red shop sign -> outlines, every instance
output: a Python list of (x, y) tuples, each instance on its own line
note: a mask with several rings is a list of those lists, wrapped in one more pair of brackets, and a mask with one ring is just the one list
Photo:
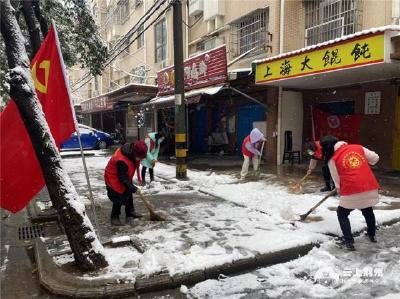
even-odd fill
[[(184, 62), (184, 75), (185, 91), (214, 85), (220, 83), (227, 81), (227, 69), (226, 46), (224, 45), (217, 48), (190, 58)], [(174, 66), (170, 66), (157, 72), (158, 96), (173, 94), (175, 81), (174, 72)]]

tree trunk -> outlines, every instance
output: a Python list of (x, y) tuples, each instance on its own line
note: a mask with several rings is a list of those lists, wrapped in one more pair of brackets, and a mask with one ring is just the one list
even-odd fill
[(48, 31), (48, 23), (46, 19), (41, 12), (40, 7), (40, 0), (32, 0), (32, 4), (36, 18), (39, 22), (41, 30), (42, 36), (44, 39), (47, 35)]
[(32, 2), (27, 0), (23, 0), (22, 3), (22, 9), (24, 16), (25, 21), (29, 32), (30, 39), (30, 43), (32, 48), (31, 59), (32, 59), (39, 49), (41, 44), (40, 28), (33, 9)]
[(57, 210), (67, 235), (77, 266), (83, 270), (93, 270), (105, 267), (108, 265), (103, 252), (104, 250), (95, 233), (91, 223), (84, 210), (84, 206), (80, 201), (67, 173), (62, 166), (60, 155), (56, 147), (34, 88), (29, 66), (29, 62), (24, 45), (24, 40), (9, 0), (0, 0), (1, 18), (1, 33), (4, 39), (10, 74), (10, 86), (11, 96), (15, 101), (30, 137), (44, 176), (53, 206)]

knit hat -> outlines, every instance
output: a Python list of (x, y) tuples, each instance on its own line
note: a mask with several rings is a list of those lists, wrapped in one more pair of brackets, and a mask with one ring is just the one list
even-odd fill
[(133, 147), (133, 151), (135, 155), (138, 159), (143, 159), (145, 158), (147, 154), (147, 150), (148, 150), (146, 145), (144, 141), (142, 140), (138, 140), (140, 141), (135, 142)]

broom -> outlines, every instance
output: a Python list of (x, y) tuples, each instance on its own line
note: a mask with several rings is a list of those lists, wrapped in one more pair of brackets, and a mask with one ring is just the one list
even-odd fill
[(302, 185), (305, 180), (310, 174), (308, 173), (294, 185), (289, 187), (289, 191), (293, 193), (299, 193), (301, 191)]
[(164, 217), (160, 215), (155, 212), (153, 207), (150, 204), (145, 198), (140, 189), (138, 191), (139, 196), (143, 202), (145, 206), (149, 212), (150, 216), (150, 220), (153, 221), (164, 221), (166, 220), (165, 217)]
[(336, 193), (336, 188), (329, 193), (313, 207), (306, 213), (301, 215), (300, 216), (300, 221), (304, 221), (309, 214), (310, 214), (328, 198)]

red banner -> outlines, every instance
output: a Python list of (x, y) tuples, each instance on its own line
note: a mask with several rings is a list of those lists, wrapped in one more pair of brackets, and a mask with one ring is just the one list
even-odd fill
[[(43, 188), (45, 184), (41, 168), (38, 161), (29, 136), (22, 120), (18, 109), (14, 101), (10, 100), (7, 106), (0, 115), (1, 131), (0, 151), (1, 155), (1, 185), (0, 206), (14, 213), (23, 209), (32, 198)], [(52, 135), (57, 146), (70, 137), (75, 130), (75, 123), (64, 74), (61, 54), (59, 51), (55, 28), (52, 27), (38, 52), (31, 63), (32, 77), (36, 91)]]
[[(226, 82), (227, 78), (227, 67), (226, 48), (225, 45), (187, 59), (184, 63), (184, 75), (185, 91), (214, 85), (220, 83)], [(174, 66), (173, 66), (160, 70), (157, 74), (158, 96), (166, 95), (174, 93), (175, 76), (174, 75)]]
[(337, 115), (324, 112), (316, 108), (313, 108), (313, 120), (315, 136), (314, 135), (315, 140), (320, 140), (321, 137), (327, 135), (332, 135), (336, 137), (340, 140), (346, 141), (348, 143), (359, 143), (360, 128), (361, 116), (360, 114), (348, 115)]

